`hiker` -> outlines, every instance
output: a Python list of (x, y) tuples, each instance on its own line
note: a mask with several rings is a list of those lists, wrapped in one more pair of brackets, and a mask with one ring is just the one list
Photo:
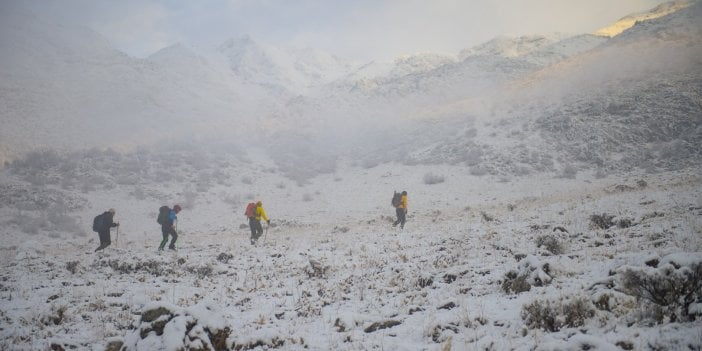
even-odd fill
[(399, 223), (402, 230), (406, 221), (407, 207), (408, 209), (407, 202), (407, 192), (403, 190), (399, 197), (399, 201), (393, 200), (393, 204), (396, 208), (396, 212), (397, 220), (393, 223), (393, 227), (397, 226)]
[(178, 237), (176, 229), (177, 218), (177, 214), (181, 211), (181, 206), (177, 204), (172, 209), (168, 209), (168, 214), (166, 218), (162, 222), (162, 231), (163, 239), (160, 245), (158, 250), (162, 251), (168, 241), (169, 234), (172, 238), (169, 247), (170, 250), (176, 250), (175, 243)]
[(251, 232), (251, 244), (253, 245), (263, 233), (263, 229), (261, 223), (261, 217), (266, 221), (268, 225), (270, 225), (270, 221), (267, 217), (265, 212), (262, 206), (262, 202), (259, 201), (255, 204), (251, 203), (247, 206), (247, 210), (245, 214), (247, 215)]
[(116, 212), (114, 208), (112, 208), (107, 211), (99, 215), (94, 218), (93, 229), (94, 231), (98, 232), (99, 237), (100, 241), (100, 245), (96, 248), (95, 252), (99, 251), (103, 249), (111, 244), (110, 229), (113, 227), (118, 227), (119, 223), (112, 222)]

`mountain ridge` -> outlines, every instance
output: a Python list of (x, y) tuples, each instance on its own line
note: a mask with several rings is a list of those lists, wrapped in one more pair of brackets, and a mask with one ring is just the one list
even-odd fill
[[(501, 37), (464, 51), (456, 57), (427, 53), (401, 57), (391, 63), (354, 63), (310, 50), (270, 48), (257, 43), (250, 37), (230, 39), (205, 54), (185, 45), (174, 44), (144, 59), (134, 59), (108, 47), (97, 37), (97, 57), (108, 56), (105, 60), (84, 60), (94, 54), (82, 52), (91, 48), (77, 45), (66, 59), (53, 64), (39, 55), (42, 45), (29, 45), (16, 56), (5, 56), (0, 72), (4, 76), (2, 117), (10, 127), (4, 130), (2, 152), (6, 160), (38, 146), (73, 148), (153, 143), (165, 138), (159, 130), (164, 123), (172, 127), (165, 139), (208, 135), (212, 138), (267, 139), (288, 135), (306, 135), (315, 149), (339, 152), (340, 148), (321, 145), (313, 140), (343, 140), (349, 150), (355, 149), (354, 140), (345, 136), (358, 132), (374, 140), (380, 150), (385, 145), (372, 135), (401, 126), (412, 130), (429, 120), (440, 122), (442, 117), (490, 119), (520, 105), (500, 98), (518, 91), (527, 97), (538, 92), (532, 86), (550, 80), (541, 78), (553, 75), (552, 81), (558, 81), (558, 72), (571, 71), (581, 62), (595, 62), (591, 58), (606, 52), (605, 45), (660, 41), (661, 33), (680, 31), (676, 38), (682, 43), (693, 41), (699, 27), (687, 8), (671, 15), (642, 23), (611, 39), (584, 34), (572, 37), (540, 36), (509, 38)], [(39, 23), (40, 38), (57, 38), (53, 44), (61, 47), (61, 37), (71, 36), (69, 43), (81, 41), (75, 29), (63, 31)], [(593, 63), (592, 71), (570, 76), (574, 87), (595, 77), (612, 78)], [(45, 76), (38, 76), (28, 67), (16, 63), (34, 61), (47, 68)], [(4, 31), (3, 45), (23, 42), (7, 36), (32, 36), (28, 33)], [(53, 132), (37, 139), (31, 124), (41, 127), (48, 125)], [(562, 94), (557, 85), (546, 83), (539, 91), (554, 90), (554, 101)], [(63, 136), (62, 124), (44, 121), (49, 116), (71, 128), (70, 137)], [(662, 64), (654, 61), (640, 68), (654, 71)], [(42, 85), (42, 79), (61, 83), (64, 87), (60, 92), (55, 84)], [(277, 151), (298, 149), (289, 144), (279, 146)], [(639, 65), (621, 63), (628, 70)], [(367, 124), (376, 125), (376, 131), (369, 132)], [(625, 81), (628, 76), (622, 73), (616, 77)], [(97, 35), (87, 30), (85, 37)], [(98, 133), (82, 133), (98, 128)], [(678, 58), (684, 62), (690, 55)], [(519, 83), (531, 80), (532, 85)]]

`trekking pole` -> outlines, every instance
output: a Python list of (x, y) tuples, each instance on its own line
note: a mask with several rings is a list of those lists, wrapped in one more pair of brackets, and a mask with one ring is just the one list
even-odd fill
[(120, 243), (119, 242), (119, 225), (117, 226), (116, 235), (116, 244)]
[(264, 236), (264, 240), (263, 242), (265, 243), (267, 235), (268, 229), (268, 228), (270, 225), (268, 222), (267, 224)]

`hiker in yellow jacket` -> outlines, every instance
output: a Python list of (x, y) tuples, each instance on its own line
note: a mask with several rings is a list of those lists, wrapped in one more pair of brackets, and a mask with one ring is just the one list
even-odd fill
[(249, 218), (249, 223), (251, 231), (251, 244), (253, 245), (263, 233), (263, 229), (261, 223), (262, 217), (266, 221), (268, 225), (270, 225), (270, 221), (267, 216), (262, 206), (262, 202), (258, 201), (256, 204), (256, 207), (254, 211), (254, 217)]
[(406, 216), (408, 207), (407, 202), (407, 193), (408, 192), (404, 191), (400, 194), (402, 194), (399, 205), (397, 206), (396, 207), (396, 211), (397, 219), (393, 224), (393, 226), (397, 226), (399, 223), (402, 230), (406, 221)]

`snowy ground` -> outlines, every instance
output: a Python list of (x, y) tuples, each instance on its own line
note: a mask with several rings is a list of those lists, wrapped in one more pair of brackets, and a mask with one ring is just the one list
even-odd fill
[[(470, 175), (467, 167), (383, 165), (369, 169), (341, 167), (336, 173), (317, 177), (300, 187), (264, 165), (228, 173), (228, 178), (201, 192), (185, 182), (172, 182), (169, 189), (140, 186), (136, 196), (132, 186), (118, 185), (108, 190), (74, 194), (88, 203), (72, 212), (82, 227), (74, 232), (43, 230), (31, 235), (20, 230), (23, 210), (7, 205), (0, 208), (2, 274), (0, 278), (0, 349), (15, 350), (77, 349), (103, 350), (110, 341), (122, 342), (131, 350), (206, 349), (208, 332), (212, 348), (300, 350), (534, 350), (699, 350), (702, 346), (702, 323), (695, 321), (672, 322), (667, 316), (655, 318), (653, 305), (627, 294), (616, 283), (604, 284), (625, 266), (644, 271), (653, 259), (685, 266), (702, 262), (702, 179), (699, 168), (669, 173), (614, 175), (598, 179), (581, 172), (576, 179), (537, 175), (505, 181)], [(155, 220), (159, 205), (187, 202), (179, 216), (179, 252), (156, 252), (161, 232)], [(245, 203), (259, 198), (273, 222), (258, 245), (250, 245), (243, 215)], [(94, 253), (98, 237), (89, 227), (93, 216), (114, 206), (121, 229), (112, 233), (113, 244), (102, 253)], [(389, 203), (393, 190), (409, 191), (409, 217), (404, 231), (390, 226), (395, 214)], [(529, 323), (524, 307), (535, 302), (554, 307), (557, 328)], [(525, 273), (532, 289), (517, 293), (503, 288), (510, 271)], [(146, 311), (162, 306), (173, 318), (160, 317), (161, 329), (146, 320)], [(610, 229), (593, 228), (591, 215), (613, 215)], [(568, 319), (572, 301), (583, 302), (583, 318)], [(29, 187), (4, 171), (5, 193), (12, 187)], [(215, 347), (212, 334), (228, 327), (230, 333)], [(443, 182), (425, 184), (427, 173), (443, 178)], [(699, 299), (689, 307), (702, 313)], [(322, 269), (315, 272), (312, 261)]]

